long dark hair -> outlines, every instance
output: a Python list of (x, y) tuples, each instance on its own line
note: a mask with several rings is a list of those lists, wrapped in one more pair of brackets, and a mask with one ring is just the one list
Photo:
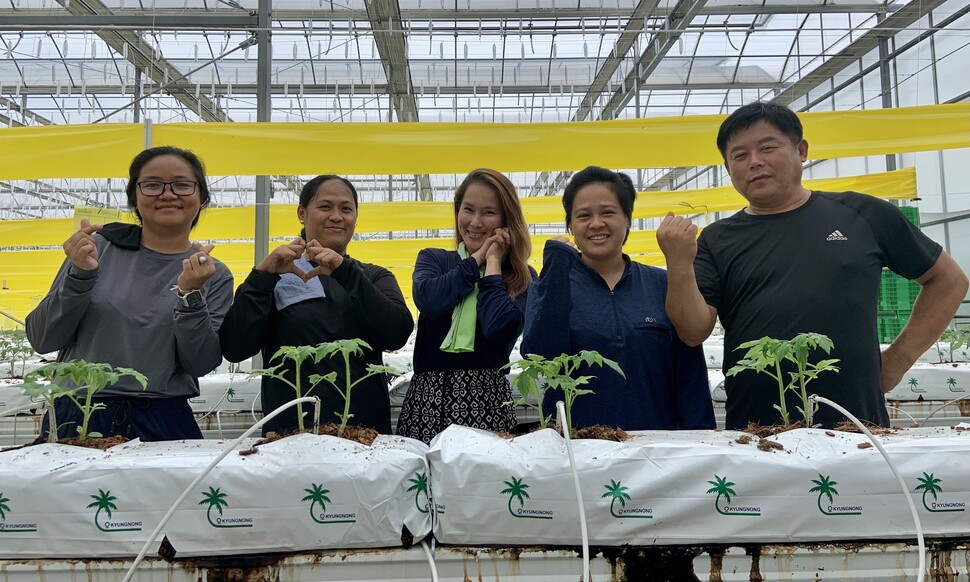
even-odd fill
[(476, 183), (484, 185), (494, 191), (499, 201), (503, 219), (503, 226), (509, 230), (511, 244), (502, 266), (503, 278), (510, 298), (514, 299), (528, 288), (532, 281), (532, 277), (528, 267), (527, 260), (531, 253), (531, 241), (515, 186), (505, 175), (494, 170), (481, 168), (474, 170), (466, 176), (455, 192), (454, 203), (456, 245), (462, 241), (458, 226), (458, 215), (466, 192), (470, 185)]

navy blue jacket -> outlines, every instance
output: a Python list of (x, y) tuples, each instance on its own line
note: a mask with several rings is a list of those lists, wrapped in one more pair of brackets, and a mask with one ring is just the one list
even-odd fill
[[(419, 251), (413, 275), (412, 296), (419, 313), (413, 365), (415, 372), (451, 370), (475, 370), (499, 368), (509, 363), (509, 356), (523, 326), (527, 294), (523, 292), (513, 300), (509, 299), (505, 283), (500, 275), (481, 276), (479, 266), (474, 258), (461, 259), (456, 251), (430, 248)], [(477, 321), (474, 353), (449, 353), (441, 351), (440, 347), (450, 327), (453, 310), (472, 290), (477, 282), (479, 291), (477, 301)]]
[[(612, 292), (600, 274), (582, 263), (578, 251), (565, 244), (551, 240), (545, 245), (541, 277), (530, 289), (521, 352), (551, 358), (564, 353), (575, 354), (583, 350), (594, 350), (618, 363), (627, 379), (606, 367), (581, 367), (577, 374), (594, 376), (586, 387), (595, 392), (576, 398), (571, 414), (573, 425), (577, 428), (599, 424), (630, 430), (687, 429), (714, 429), (715, 423), (702, 347), (689, 347), (679, 339), (665, 312), (667, 277), (665, 270), (633, 262), (625, 255), (626, 269)], [(556, 403), (562, 392), (549, 390), (543, 403), (543, 414), (554, 415)]]

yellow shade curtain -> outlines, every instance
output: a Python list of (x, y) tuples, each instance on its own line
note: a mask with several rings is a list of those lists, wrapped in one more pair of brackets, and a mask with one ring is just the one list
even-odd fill
[[(454, 222), (452, 202), (373, 202), (361, 204), (356, 231), (361, 234), (369, 233), (453, 228)], [(636, 203), (634, 218), (662, 217), (669, 211), (681, 214), (737, 210), (745, 205), (744, 199), (730, 185), (725, 187), (690, 190), (640, 192)], [(806, 188), (833, 191), (858, 191), (885, 199), (908, 200), (916, 198), (916, 175), (913, 167), (899, 170), (860, 176), (806, 180)], [(0, 247), (53, 246), (62, 244), (78, 227), (81, 216), (80, 212), (75, 218), (0, 221)], [(207, 209), (192, 236), (197, 239), (226, 241), (252, 238), (256, 210), (251, 207)], [(561, 197), (522, 198), (524, 213), (528, 224), (563, 224), (565, 219)], [(270, 207), (270, 238), (284, 238), (296, 236), (300, 231), (295, 205), (275, 205)], [(94, 223), (120, 220), (114, 211), (102, 217), (91, 209), (85, 209), (83, 216)], [(133, 215), (121, 215), (121, 221), (134, 222)]]
[[(195, 151), (205, 162), (210, 176), (274, 174), (314, 175), (322, 173), (367, 174), (465, 173), (476, 167), (491, 167), (505, 172), (577, 170), (591, 164), (614, 168), (654, 168), (718, 164), (722, 161), (713, 141), (724, 114), (589, 122), (528, 124), (448, 123), (198, 123), (154, 124), (151, 133), (152, 145), (172, 144)], [(967, 130), (970, 102), (904, 108), (801, 113), (811, 159), (874, 155), (970, 147), (970, 134)], [(130, 160), (145, 144), (145, 127), (133, 123), (0, 128), (0, 180), (125, 177)]]

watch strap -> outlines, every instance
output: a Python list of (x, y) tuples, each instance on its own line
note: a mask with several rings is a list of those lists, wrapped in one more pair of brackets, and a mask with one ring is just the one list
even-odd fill
[(178, 287), (178, 285), (174, 285), (171, 289), (176, 295), (182, 307), (191, 308), (196, 308), (205, 301), (205, 297), (201, 289), (185, 291)]

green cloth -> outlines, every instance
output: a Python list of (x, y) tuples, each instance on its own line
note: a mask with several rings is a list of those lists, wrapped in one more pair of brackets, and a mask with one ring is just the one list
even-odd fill
[[(453, 310), (450, 328), (440, 347), (441, 351), (452, 353), (462, 353), (473, 352), (475, 340), (477, 321), (477, 305), (478, 287), (476, 283), (471, 292), (460, 301)], [(457, 251), (463, 260), (471, 256), (467, 251), (463, 242), (458, 245)], [(484, 265), (480, 270), (480, 275), (484, 274)]]

